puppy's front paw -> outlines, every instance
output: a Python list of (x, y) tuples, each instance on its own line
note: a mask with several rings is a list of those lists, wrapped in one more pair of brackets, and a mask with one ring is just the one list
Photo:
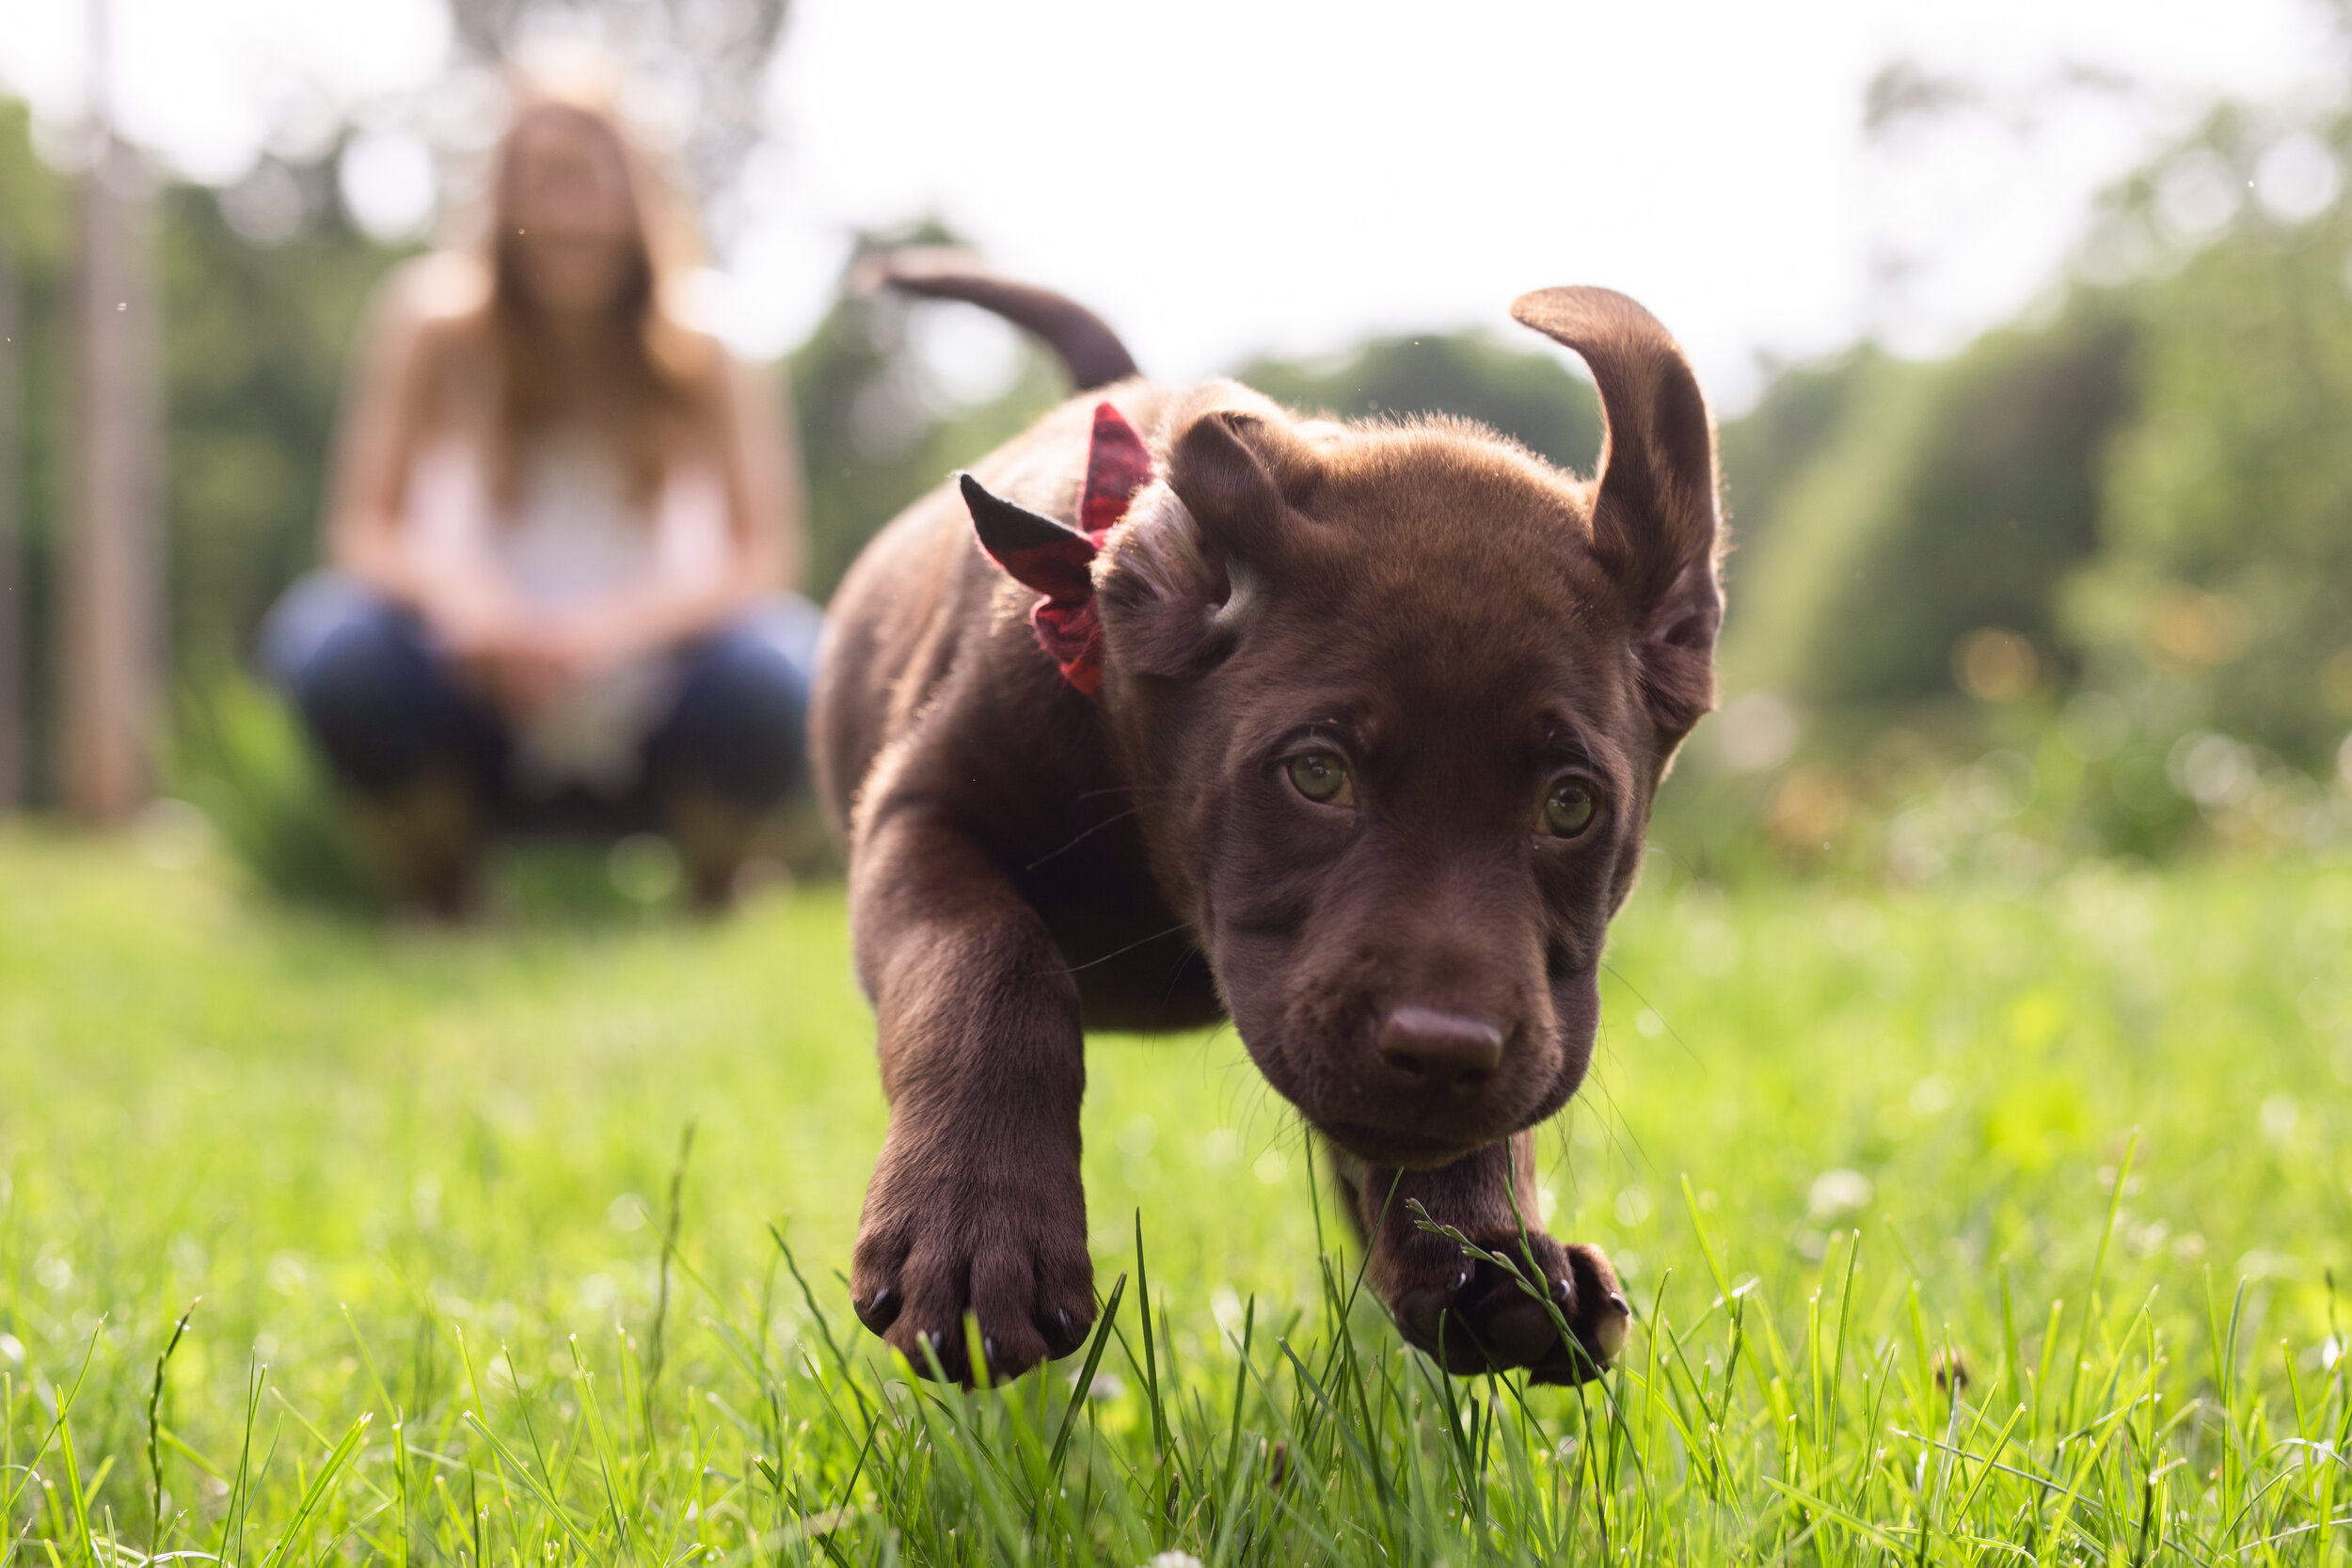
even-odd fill
[(946, 1141), (905, 1135), (895, 1125), (868, 1192), (854, 1255), (852, 1291), (857, 1316), (928, 1377), (933, 1355), (946, 1377), (969, 1385), (975, 1381), (963, 1324), (967, 1312), (977, 1319), (988, 1377), (1003, 1381), (1081, 1348), (1095, 1316), (1091, 1261), (1087, 1249), (1083, 1188), (1075, 1157), (1039, 1149), (983, 1153)]
[(1524, 1251), (1517, 1228), (1465, 1227), (1461, 1233), (1482, 1251), (1508, 1259), (1533, 1283), (1527, 1253), (1532, 1251), (1544, 1288), (1570, 1328), (1573, 1342), (1562, 1341), (1550, 1311), (1500, 1267), (1471, 1256), (1445, 1236), (1391, 1228), (1375, 1248), (1372, 1271), (1406, 1339), (1457, 1374), (1525, 1367), (1535, 1383), (1575, 1385), (1597, 1375), (1615, 1357), (1626, 1338), (1630, 1313), (1610, 1263), (1592, 1245), (1565, 1245), (1539, 1230), (1527, 1233)]

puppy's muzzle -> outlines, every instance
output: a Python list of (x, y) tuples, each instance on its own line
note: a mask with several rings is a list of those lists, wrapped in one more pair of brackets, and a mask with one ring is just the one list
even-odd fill
[(1373, 1164), (1422, 1168), (1449, 1163), (1473, 1148), (1518, 1130), (1523, 1119), (1529, 1064), (1512, 1059), (1528, 1042), (1528, 1033), (1517, 1021), (1478, 1010), (1420, 1002), (1391, 1006), (1362, 1041), (1349, 1089), (1322, 1105), (1303, 1107), (1334, 1142)]
[(1384, 1017), (1376, 1036), (1376, 1053), (1391, 1079), (1402, 1086), (1452, 1102), (1469, 1098), (1490, 1083), (1502, 1059), (1506, 1031), (1485, 1018), (1409, 1003), (1393, 1008)]

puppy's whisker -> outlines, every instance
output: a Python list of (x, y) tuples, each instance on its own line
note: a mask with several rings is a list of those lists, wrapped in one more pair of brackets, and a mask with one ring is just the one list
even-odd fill
[(1598, 1103), (1593, 1106), (1595, 1117), (1611, 1146), (1629, 1166), (1654, 1179), (1658, 1176), (1656, 1165), (1637, 1138), (1630, 1133), (1630, 1124), (1602, 1077), (1589, 1076), (1578, 1095), (1579, 1101), (1597, 1096)]
[(1159, 996), (1159, 1005), (1165, 1007), (1181, 982), (1185, 969), (1191, 958), (1191, 954), (1181, 955), (1171, 963)]
[(1075, 801), (1084, 801), (1112, 795), (1152, 795), (1168, 793), (1167, 786), (1145, 784), (1119, 784), (1085, 791), (1072, 798)]
[(1031, 871), (1067, 852), (1097, 832), (1137, 815), (1144, 809), (1140, 804), (1117, 814), (1084, 830), (1060, 847), (1031, 862), (1023, 868), (1025, 872)]
[(1168, 927), (1082, 963), (1069, 966), (1054, 973), (1072, 974), (1103, 964), (1141, 947), (1188, 929), (1187, 923), (1180, 922)]
[(1603, 958), (1598, 966), (1625, 988), (1640, 1005), (1653, 1013), (1670, 1037), (1694, 1063), (1698, 1060), (1697, 1053), (1671, 1023), (1663, 1011), (1656, 1007), (1626, 976), (1623, 972)]

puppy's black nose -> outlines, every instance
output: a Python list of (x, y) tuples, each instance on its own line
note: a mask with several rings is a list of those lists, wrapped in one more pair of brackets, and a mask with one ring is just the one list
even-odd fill
[(1378, 1053), (1391, 1066), (1422, 1087), (1436, 1091), (1467, 1091), (1484, 1085), (1501, 1062), (1504, 1039), (1502, 1030), (1482, 1019), (1416, 1005), (1403, 1005), (1392, 1009), (1383, 1021), (1376, 1041)]

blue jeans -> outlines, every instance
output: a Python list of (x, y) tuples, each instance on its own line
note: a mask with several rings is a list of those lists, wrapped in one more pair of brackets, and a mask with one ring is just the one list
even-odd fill
[(805, 717), (823, 615), (797, 595), (778, 595), (684, 647), (675, 702), (644, 742), (638, 784), (619, 800), (572, 788), (548, 798), (519, 794), (509, 778), (513, 737), (500, 716), (468, 691), (413, 613), (337, 573), (319, 571), (293, 584), (264, 620), (258, 649), (262, 673), (286, 694), (341, 782), (361, 796), (389, 797), (430, 771), (453, 769), (470, 781), (489, 821), (509, 831), (628, 832), (659, 824), (662, 803), (681, 790), (697, 789), (754, 811), (775, 805), (805, 782)]

